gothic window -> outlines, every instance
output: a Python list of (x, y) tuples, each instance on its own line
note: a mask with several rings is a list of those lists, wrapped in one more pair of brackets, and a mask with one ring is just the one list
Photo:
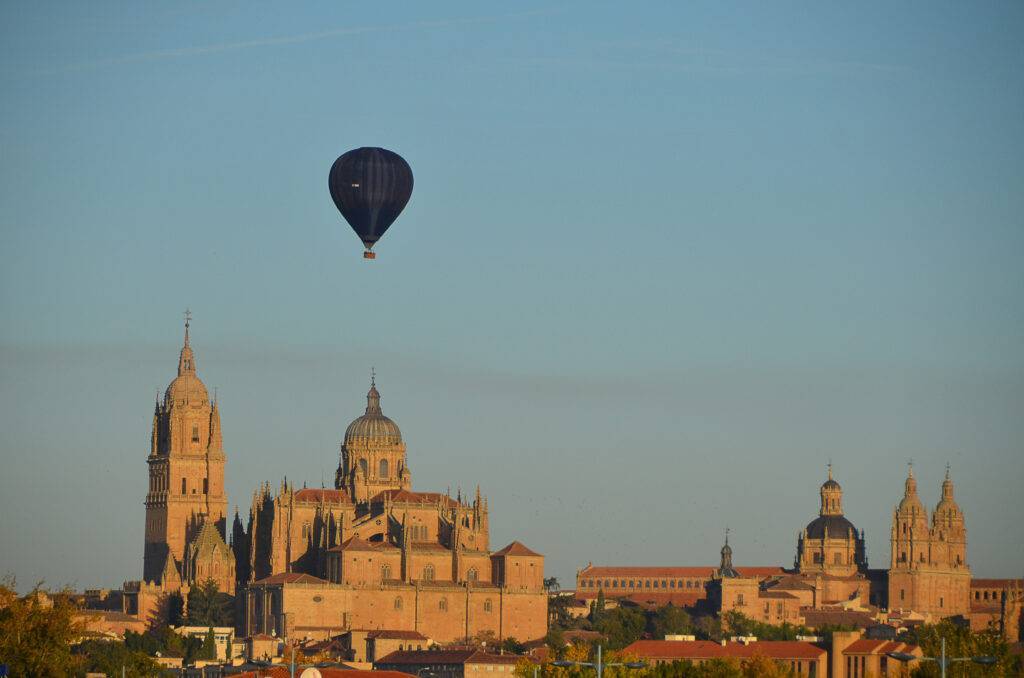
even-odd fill
[(434, 581), (435, 575), (435, 570), (433, 564), (427, 564), (423, 571), (423, 579), (426, 581)]
[(478, 581), (478, 572), (475, 567), (469, 569), (467, 573), (467, 581), (474, 583)]
[(181, 494), (183, 495), (187, 493), (186, 491), (187, 487), (186, 482), (186, 478), (183, 477), (181, 481)]
[(490, 599), (485, 599), (483, 606), (484, 611), (487, 612), (491, 612), (492, 610), (492, 604)]
[(391, 570), (389, 565), (383, 565), (381, 568), (381, 579), (386, 580), (391, 579)]
[(383, 479), (387, 479), (389, 474), (388, 461), (385, 459), (381, 459), (379, 463), (379, 476)]
[(198, 425), (193, 425), (192, 432), (192, 436), (191, 441), (194, 443), (200, 443), (199, 434), (199, 429)]
[(395, 610), (401, 610), (402, 608), (402, 599), (399, 597), (395, 597), (393, 605)]
[(359, 466), (364, 475), (368, 475), (368, 464), (366, 458), (359, 459)]
[(439, 611), (444, 612), (446, 612), (448, 608), (446, 598), (441, 598), (438, 604)]

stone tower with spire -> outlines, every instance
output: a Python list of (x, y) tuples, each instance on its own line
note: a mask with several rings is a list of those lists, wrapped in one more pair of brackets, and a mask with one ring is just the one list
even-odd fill
[(841, 485), (833, 478), (831, 462), (828, 467), (828, 478), (820, 488), (820, 503), (819, 516), (808, 524), (798, 536), (797, 553), (794, 564), (801, 574), (816, 574), (847, 577), (866, 571), (867, 565), (864, 536), (843, 513)]
[(954, 488), (948, 465), (942, 487), (942, 495), (929, 523), (928, 514), (917, 492), (917, 484), (911, 465), (906, 479), (904, 496), (894, 511), (891, 532), (891, 555), (889, 575), (889, 609), (921, 613), (938, 618), (969, 614), (970, 607), (970, 570), (966, 562), (967, 537), (963, 514), (954, 498)]
[[(162, 403), (158, 397), (153, 416), (151, 447), (147, 462), (149, 466), (149, 486), (145, 501), (146, 513), (143, 580), (161, 585), (173, 569), (180, 579), (187, 580), (189, 574), (182, 569), (189, 545), (208, 521), (219, 539), (223, 542), (227, 504), (224, 482), (225, 457), (217, 402), (212, 401), (205, 386), (198, 376), (196, 362), (189, 335), (191, 315), (186, 312), (184, 344), (180, 352), (176, 376), (164, 393)], [(211, 535), (208, 530), (203, 544), (209, 545)]]

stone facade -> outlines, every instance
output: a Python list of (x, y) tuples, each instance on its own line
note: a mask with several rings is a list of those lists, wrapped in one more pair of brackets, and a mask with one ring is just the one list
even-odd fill
[[(145, 501), (146, 513), (143, 581), (172, 592), (212, 577), (224, 592), (233, 593), (235, 581), (233, 558), (224, 542), (225, 519), (228, 502), (224, 487), (225, 456), (218, 408), (198, 376), (195, 355), (190, 345), (189, 328), (190, 318), (186, 318), (184, 344), (179, 356), (177, 375), (165, 391), (163, 401), (156, 404), (153, 416), (149, 464), (149, 486)], [(201, 536), (201, 548), (193, 548), (193, 543)]]
[(953, 485), (948, 468), (942, 487), (942, 496), (933, 514), (930, 526), (927, 513), (917, 493), (917, 484), (911, 467), (906, 480), (904, 496), (894, 511), (891, 535), (891, 555), (888, 586), (889, 607), (894, 610), (909, 611), (936, 617), (968, 616), (970, 609), (970, 591), (971, 573), (966, 561), (967, 539), (964, 517), (953, 496)]
[(397, 425), (383, 414), (376, 384), (371, 382), (365, 413), (348, 426), (341, 447), (334, 489), (297, 488), (283, 481), (275, 495), (267, 484), (254, 494), (247, 527), (236, 517), (232, 533), (240, 583), (246, 586), (244, 620), (246, 634), (269, 633), (296, 639), (330, 637), (331, 633), (359, 628), (420, 632), (443, 643), (483, 632), (526, 640), (546, 634), (547, 598), (543, 585), (544, 557), (515, 542), (493, 554), (489, 549), (489, 504), (477, 488), (474, 497), (414, 491), (404, 443)]

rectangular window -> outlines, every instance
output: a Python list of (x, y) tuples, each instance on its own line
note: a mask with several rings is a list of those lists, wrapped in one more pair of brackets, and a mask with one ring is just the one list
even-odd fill
[(208, 478), (204, 478), (203, 481), (203, 491), (204, 495), (209, 493), (208, 482)]
[(181, 493), (182, 495), (186, 494), (186, 478), (183, 477), (181, 481)]

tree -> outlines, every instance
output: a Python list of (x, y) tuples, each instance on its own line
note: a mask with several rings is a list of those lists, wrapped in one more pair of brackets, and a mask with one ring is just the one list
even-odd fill
[[(955, 675), (964, 677), (1012, 675), (1012, 663), (1006, 641), (997, 630), (991, 629), (981, 632), (972, 632), (969, 628), (954, 623), (948, 620), (944, 620), (936, 624), (924, 624), (900, 637), (901, 641), (918, 644), (922, 649), (925, 656), (940, 657), (942, 649), (942, 639), (946, 638), (946, 657), (996, 656), (1000, 661), (997, 665), (989, 667), (967, 662), (958, 663)], [(928, 678), (940, 676), (940, 672), (936, 662), (923, 662), (915, 669), (912, 675), (916, 677)]]
[(213, 628), (211, 626), (203, 640), (202, 645), (197, 655), (197, 659), (203, 659), (210, 660), (217, 659), (217, 653), (215, 636)]
[(545, 589), (549, 592), (553, 593), (557, 593), (560, 589), (560, 585), (558, 581), (557, 577), (552, 577), (543, 579), (543, 585)]
[(647, 632), (655, 639), (661, 639), (670, 634), (689, 634), (693, 632), (693, 624), (691, 618), (684, 609), (669, 604), (656, 610), (648, 617)]
[(594, 628), (607, 639), (606, 647), (613, 650), (620, 649), (641, 638), (647, 625), (646, 615), (640, 610), (634, 607), (619, 607), (614, 609), (604, 611), (594, 622)]
[(77, 608), (71, 603), (68, 594), (51, 596), (38, 583), (26, 596), (17, 596), (13, 577), (0, 581), (0, 657), (12, 676), (40, 677), (73, 674), (81, 664), (81, 658), (73, 655), (71, 646), (84, 630), (84, 623), (76, 616)]
[(549, 629), (549, 630), (545, 637), (545, 643), (550, 649), (552, 653), (555, 657), (560, 657), (564, 651), (565, 647), (565, 642), (563, 633), (561, 629), (556, 627), (554, 627)]
[(188, 595), (188, 604), (187, 623), (191, 626), (229, 626), (233, 624), (233, 606), (234, 600), (232, 596), (220, 592), (217, 583), (211, 578), (200, 584), (191, 590)]
[(144, 652), (130, 649), (125, 642), (119, 642), (104, 640), (90, 640), (82, 643), (75, 648), (75, 654), (80, 656), (83, 660), (84, 671), (104, 673), (108, 676), (121, 676), (123, 666), (125, 678), (146, 678), (160, 674), (161, 666)]
[(523, 654), (525, 650), (525, 645), (513, 637), (507, 637), (500, 644), (500, 648), (503, 652), (513, 654)]

